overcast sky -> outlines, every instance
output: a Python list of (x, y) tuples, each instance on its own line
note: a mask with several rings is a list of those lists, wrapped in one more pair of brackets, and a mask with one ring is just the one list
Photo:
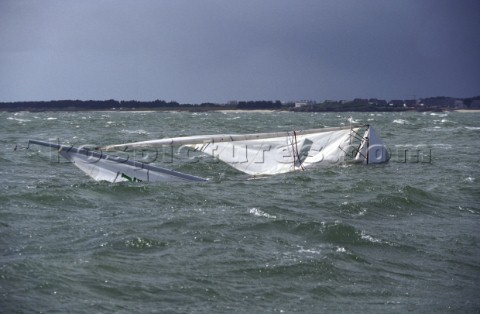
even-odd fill
[(401, 99), (432, 96), (470, 97), (480, 95), (480, 1), (475, 0), (135, 0), (0, 0), (0, 101), (51, 100), (65, 99), (174, 100), (182, 103), (225, 102), (231, 100), (312, 100), (366, 98)]

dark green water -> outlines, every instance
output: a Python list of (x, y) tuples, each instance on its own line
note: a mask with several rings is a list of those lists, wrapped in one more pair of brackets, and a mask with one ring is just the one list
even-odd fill
[(39, 147), (23, 149), (29, 139), (54, 140), (71, 144), (108, 144), (184, 135), (287, 130), (341, 125), (347, 116), (337, 114), (251, 113), (159, 113), (78, 112), (74, 113), (0, 113), (0, 313), (110, 313), (245, 313), (418, 312), (475, 313), (480, 311), (480, 118), (480, 113), (423, 114), (413, 113), (354, 114), (354, 119), (374, 125), (393, 157), (388, 164), (371, 166), (341, 165), (253, 180), (222, 164), (203, 159), (192, 162), (164, 162), (159, 165), (210, 178), (209, 183), (154, 184), (142, 183), (114, 184), (94, 182), (76, 168)]

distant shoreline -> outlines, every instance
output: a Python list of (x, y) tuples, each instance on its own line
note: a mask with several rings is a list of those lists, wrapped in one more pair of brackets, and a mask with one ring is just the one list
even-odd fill
[[(178, 112), (203, 113), (211, 112), (224, 113), (251, 113), (249, 112), (262, 113), (288, 112), (297, 113), (332, 113), (363, 112), (367, 112), (371, 113), (375, 112), (379, 113), (384, 112), (443, 112), (443, 111), (433, 110), (421, 110), (421, 111), (412, 109), (406, 110), (327, 110), (323, 111), (307, 110), (298, 111), (282, 109), (205, 109), (199, 110), (177, 109), (162, 109), (158, 110), (146, 109), (132, 109), (120, 108), (118, 109), (97, 109), (99, 110), (91, 109), (43, 109), (39, 110), (35, 109), (31, 110), (27, 109), (15, 110), (10, 110), (0, 109), (0, 112), (106, 112), (104, 113), (117, 112), (142, 113), (150, 113), (163, 112), (167, 113)], [(472, 112), (480, 112), (480, 110), (445, 110), (445, 111)]]
[(0, 102), (0, 111), (11, 112), (19, 112), (23, 111), (32, 112), (117, 112), (121, 111), (130, 112), (219, 112), (223, 113), (232, 112), (335, 112), (439, 112), (447, 111), (466, 112), (480, 112), (480, 96), (469, 99), (457, 99), (446, 97), (435, 97), (419, 100), (396, 100), (388, 101), (376, 99), (355, 99), (351, 101), (342, 101), (328, 100), (320, 103), (312, 101), (295, 102), (267, 101), (234, 101), (222, 104), (212, 103), (190, 104), (183, 104), (173, 101), (167, 102), (162, 100), (148, 101), (123, 100), (119, 101), (113, 99), (107, 100), (64, 100), (9, 102)]
[(209, 113), (213, 112), (220, 113), (269, 113), (282, 112), (305, 113), (336, 113), (359, 112), (379, 113), (388, 112), (415, 112), (419, 113), (428, 112), (447, 112), (470, 113), (480, 113), (480, 109), (457, 109), (451, 110), (447, 109), (443, 110), (434, 109), (420, 110), (411, 109), (403, 110), (327, 110), (323, 111), (307, 110), (298, 111), (282, 109), (206, 109), (204, 108), (200, 110), (191, 109), (159, 109), (155, 110), (149, 109), (128, 109), (124, 108), (114, 109), (83, 109), (79, 108), (73, 109), (55, 109), (51, 108), (39, 109), (29, 109), (9, 110), (0, 108), (0, 112), (103, 112), (107, 113), (116, 112), (143, 113), (153, 113), (162, 112), (166, 113), (179, 112), (202, 113)]

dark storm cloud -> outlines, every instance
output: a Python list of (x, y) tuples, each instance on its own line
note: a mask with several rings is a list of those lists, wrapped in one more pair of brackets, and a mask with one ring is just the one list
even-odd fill
[(275, 0), (257, 1), (196, 1), (190, 0), (168, 1), (70, 1), (50, 0), (42, 1), (0, 1), (0, 101), (51, 99), (137, 99), (142, 100), (163, 99), (183, 102), (224, 101), (232, 99), (344, 99), (359, 97), (401, 98), (442, 95), (465, 97), (479, 94), (480, 21), (477, 17), (480, 10), (478, 1), (382, 1), (378, 0), (360, 1)]

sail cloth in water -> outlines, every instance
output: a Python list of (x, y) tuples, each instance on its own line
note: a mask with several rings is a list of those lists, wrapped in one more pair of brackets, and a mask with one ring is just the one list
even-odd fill
[[(254, 175), (271, 175), (307, 169), (319, 165), (329, 165), (343, 162), (348, 154), (352, 153), (353, 160), (364, 164), (381, 163), (388, 161), (389, 157), (386, 149), (372, 127), (365, 125), (357, 125), (345, 127), (326, 128), (286, 132), (243, 134), (202, 135), (170, 138), (106, 146), (93, 150), (82, 147), (75, 147), (34, 140), (29, 140), (29, 145), (34, 144), (57, 149), (59, 154), (71, 162), (89, 176), (98, 181), (118, 182), (131, 181), (166, 182), (175, 181), (206, 181), (206, 179), (141, 162), (103, 153), (104, 150), (123, 149), (141, 149), (167, 146), (171, 147), (188, 148), (187, 152), (198, 151), (208, 154), (247, 174)], [(363, 136), (359, 136), (359, 131), (363, 128), (367, 129)]]
[[(315, 129), (298, 131), (267, 133), (207, 135), (167, 138), (162, 139), (106, 146), (99, 149), (105, 150), (120, 149), (124, 150), (142, 148), (148, 148), (166, 146), (182, 146), (203, 152), (219, 159), (237, 169), (251, 175), (272, 175), (306, 169), (318, 165), (328, 165), (342, 162), (348, 153), (358, 151), (355, 160), (367, 164), (371, 160), (375, 160), (370, 156), (369, 147), (373, 147), (373, 143), (381, 145), (380, 139), (376, 137), (372, 128), (366, 125)], [(367, 128), (367, 134), (371, 137), (365, 145), (360, 144), (360, 152), (353, 140), (358, 139), (358, 133), (361, 128)], [(382, 158), (376, 158), (376, 162), (384, 162), (388, 160), (386, 150)], [(372, 133), (368, 133), (370, 129)]]
[(238, 170), (251, 175), (272, 175), (306, 169), (314, 165), (338, 163), (342, 161), (345, 154), (342, 148), (346, 150), (346, 145), (349, 145), (350, 134), (349, 130), (338, 130), (321, 133), (299, 134), (296, 132), (290, 132), (285, 136), (262, 139), (244, 140), (228, 142), (211, 142), (203, 144), (189, 144), (188, 146), (213, 156), (225, 162)]
[(380, 138), (372, 127), (368, 127), (365, 132), (361, 140), (360, 146), (355, 157), (355, 160), (364, 164), (373, 164), (384, 163), (388, 161), (390, 157), (386, 148), (382, 143)]
[(29, 145), (34, 144), (53, 148), (58, 150), (60, 155), (70, 161), (81, 170), (96, 181), (107, 181), (112, 183), (130, 181), (164, 182), (179, 181), (206, 181), (206, 179), (167, 169), (151, 165), (146, 163), (130, 160), (126, 158), (110, 155), (80, 147), (67, 146), (54, 143), (34, 140), (30, 140)]

